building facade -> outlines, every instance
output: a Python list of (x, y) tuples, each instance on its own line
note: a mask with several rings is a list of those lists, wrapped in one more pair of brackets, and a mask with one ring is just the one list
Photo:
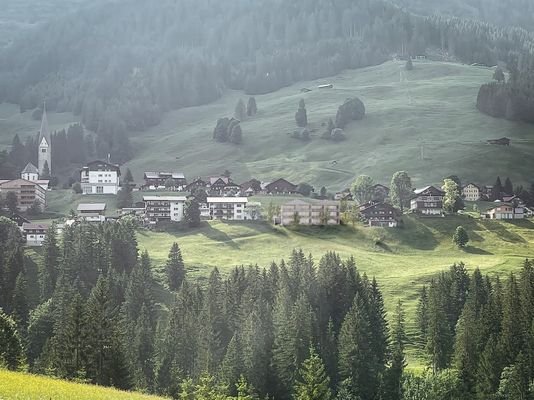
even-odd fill
[(34, 182), (40, 185), (44, 190), (48, 190), (49, 186), (49, 180), (43, 180), (39, 179), (39, 172), (37, 168), (32, 163), (28, 163), (21, 173), (21, 179), (23, 179), (29, 181)]
[(490, 219), (499, 220), (504, 220), (525, 219), (525, 210), (524, 206), (519, 204), (509, 203), (502, 202), (490, 209), (486, 211), (486, 218)]
[(143, 200), (145, 204), (145, 221), (150, 224), (154, 224), (165, 221), (176, 222), (181, 222), (184, 216), (185, 203), (188, 199), (184, 196), (144, 196)]
[(324, 225), (340, 225), (340, 202), (336, 201), (322, 201), (304, 200), (298, 199), (286, 203), (281, 206), (279, 223), (285, 226), (297, 224), (298, 225), (315, 225), (319, 226)]
[(209, 219), (230, 220), (244, 220), (251, 219), (247, 211), (248, 197), (207, 197), (207, 204), (209, 212)]
[(421, 189), (414, 190), (415, 196), (411, 201), (411, 205), (410, 208), (412, 212), (427, 216), (441, 216), (443, 213), (443, 199), (445, 193), (441, 190), (433, 186), (428, 186)]
[(24, 223), (22, 226), (22, 231), (24, 236), (26, 240), (26, 245), (35, 247), (38, 246), (42, 246), (46, 238), (49, 227), (49, 225), (28, 223)]
[(469, 183), (462, 188), (462, 196), (466, 201), (470, 201), (475, 202), (480, 200), (482, 196), (482, 191), (480, 187), (472, 183)]
[(106, 222), (105, 210), (106, 211), (106, 203), (80, 203), (77, 208), (77, 212), (78, 218), (84, 221), (89, 222)]
[(104, 194), (117, 195), (119, 189), (120, 169), (118, 165), (108, 163), (101, 161), (93, 161), (81, 169), (81, 181), (82, 193), (85, 195)]
[(144, 172), (144, 179), (145, 183), (144, 187), (145, 189), (154, 190), (164, 187), (169, 180), (173, 182), (172, 188), (177, 190), (181, 190), (185, 188), (187, 184), (185, 176), (183, 173), (175, 172)]
[(386, 227), (388, 228), (397, 227), (399, 222), (400, 210), (398, 210), (392, 206), (386, 203), (375, 203), (360, 209), (360, 214), (369, 226), (374, 227)]
[(265, 191), (269, 194), (293, 194), (297, 193), (298, 184), (297, 186), (284, 179), (280, 177), (280, 179), (274, 181), (270, 183), (265, 186)]
[(46, 190), (36, 182), (33, 182), (22, 179), (15, 179), (17, 180), (0, 181), (0, 193), (5, 197), (8, 192), (14, 192), (17, 198), (17, 206), (20, 211), (24, 212), (31, 208), (34, 203), (38, 205), (43, 211), (46, 207)]

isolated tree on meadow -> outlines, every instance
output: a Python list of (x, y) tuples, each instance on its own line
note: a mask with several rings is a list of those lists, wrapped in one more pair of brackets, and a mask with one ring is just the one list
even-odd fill
[(185, 205), (184, 218), (184, 222), (190, 227), (198, 227), (200, 224), (200, 212), (199, 205), (198, 201), (194, 198), (187, 201)]
[(456, 211), (456, 205), (460, 196), (460, 191), (458, 186), (456, 182), (451, 179), (445, 179), (443, 187), (445, 194), (443, 201), (443, 208), (446, 212), (453, 213)]
[(409, 57), (405, 65), (405, 69), (408, 71), (410, 71), (414, 69), (414, 67), (411, 57)]
[(183, 259), (179, 245), (175, 242), (172, 246), (170, 251), (168, 257), (165, 267), (165, 271), (167, 279), (167, 283), (170, 290), (177, 291), (181, 286), (186, 274), (186, 272)]
[(306, 127), (308, 123), (307, 117), (307, 113), (305, 105), (304, 99), (299, 100), (299, 107), (295, 115), (295, 119), (297, 126), (302, 127)]
[(374, 190), (373, 191), (374, 182), (372, 178), (366, 175), (359, 175), (356, 179), (352, 185), (351, 191), (355, 199), (359, 204), (363, 204), (370, 201), (372, 198)]
[(467, 244), (469, 241), (469, 237), (467, 232), (464, 227), (460, 226), (458, 226), (453, 236), (453, 243), (459, 247), (460, 248), (464, 248)]
[(413, 195), (413, 190), (412, 186), (411, 179), (406, 172), (402, 171), (398, 171), (393, 175), (390, 187), (390, 198), (393, 205), (398, 207), (403, 214), (405, 207), (409, 207), (409, 203)]
[(504, 83), (505, 81), (505, 75), (503, 71), (500, 67), (497, 67), (493, 75), (493, 79), (500, 83)]
[(247, 109), (242, 99), (240, 98), (237, 103), (235, 108), (235, 112), (234, 114), (235, 118), (241, 121), (242, 121), (246, 118), (247, 114)]
[(126, 172), (123, 181), (123, 182), (129, 184), (127, 183), (132, 183), (134, 181), (132, 173), (130, 169), (128, 168), (127, 167)]
[(256, 115), (257, 111), (257, 106), (256, 101), (254, 97), (249, 97), (247, 105), (247, 116), (252, 116)]

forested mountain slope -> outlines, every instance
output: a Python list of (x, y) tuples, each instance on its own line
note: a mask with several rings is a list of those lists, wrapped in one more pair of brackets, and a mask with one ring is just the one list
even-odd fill
[(243, 89), (250, 94), (267, 93), (296, 82), (334, 75), (345, 69), (379, 64), (395, 54), (419, 54), (431, 46), (468, 63), (495, 65), (498, 60), (508, 60), (513, 51), (529, 52), (533, 38), (525, 31), (500, 29), (476, 22), (454, 19), (417, 17), (381, 0), (336, 1), (302, 0), (291, 2), (276, 0), (244, 0), (222, 3), (207, 0), (161, 1), (154, 3), (137, 0), (126, 0), (115, 3), (106, 3), (61, 19), (16, 42), (0, 58), (0, 100), (19, 103), (23, 110), (38, 107), (45, 98), (49, 109), (78, 113), (86, 127), (104, 137), (113, 156), (127, 131), (144, 129), (159, 123), (165, 111), (208, 103), (220, 97), (225, 89)]

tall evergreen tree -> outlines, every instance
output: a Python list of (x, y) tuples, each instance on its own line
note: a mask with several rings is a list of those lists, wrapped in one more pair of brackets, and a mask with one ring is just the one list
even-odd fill
[(4, 313), (0, 307), (0, 364), (6, 367), (10, 370), (16, 370), (22, 366), (23, 362), (23, 349), (22, 340), (17, 330), (15, 321), (11, 317)]
[(392, 341), (390, 363), (386, 374), (385, 385), (385, 398), (392, 400), (400, 400), (403, 398), (402, 387), (402, 380), (405, 367), (407, 366), (405, 354), (405, 346), (407, 342), (407, 336), (405, 330), (405, 316), (402, 303), (399, 299), (396, 307), (395, 318), (392, 326), (391, 335)]
[(165, 266), (165, 270), (167, 279), (167, 283), (170, 290), (177, 291), (181, 287), (182, 283), (185, 278), (186, 272), (181, 252), (178, 243), (174, 242), (169, 253), (167, 262)]
[(247, 114), (249, 117), (252, 116), (256, 115), (257, 111), (257, 106), (255, 98), (251, 96), (252, 97), (249, 97), (247, 105)]
[(240, 121), (244, 121), (247, 115), (247, 109), (242, 99), (240, 98), (237, 103), (236, 105), (234, 114), (236, 119)]
[(333, 397), (329, 386), (330, 380), (326, 372), (325, 367), (321, 359), (313, 347), (309, 351), (310, 355), (302, 364), (298, 374), (299, 378), (297, 380), (295, 385), (293, 399), (298, 400), (329, 400)]
[(41, 293), (41, 300), (45, 301), (51, 297), (55, 288), (58, 275), (58, 271), (60, 255), (60, 250), (57, 238), (57, 226), (53, 223), (48, 230), (43, 244), (44, 262), (39, 272), (39, 277)]
[(304, 99), (299, 100), (299, 107), (295, 115), (295, 117), (296, 123), (298, 127), (306, 127), (308, 123), (307, 114)]

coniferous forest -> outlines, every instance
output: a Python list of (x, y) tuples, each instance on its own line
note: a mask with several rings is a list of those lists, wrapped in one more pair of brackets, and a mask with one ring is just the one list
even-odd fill
[[(21, 111), (36, 109), (46, 99), (48, 108), (53, 111), (71, 111), (80, 116), (85, 127), (96, 133), (116, 160), (124, 162), (131, 154), (115, 154), (120, 147), (115, 143), (127, 143), (127, 133), (156, 125), (166, 111), (208, 103), (217, 99), (226, 88), (243, 90), (249, 94), (268, 93), (296, 82), (334, 75), (347, 68), (358, 68), (382, 63), (396, 54), (405, 57), (424, 54), (430, 49), (444, 58), (491, 66), (501, 62), (510, 66), (511, 82), (504, 88), (483, 87), (478, 103), (481, 110), (494, 115), (531, 121), (532, 107), (515, 105), (514, 98), (530, 100), (532, 87), (523, 83), (531, 82), (533, 34), (518, 28), (501, 28), (473, 20), (439, 16), (417, 16), (390, 3), (379, 0), (337, 1), (301, 0), (293, 2), (278, 0), (215, 2), (209, 0), (159, 1), (155, 4), (137, 0), (98, 3), (81, 11), (59, 18), (20, 37), (0, 53), (0, 100), (20, 104)], [(511, 105), (500, 106), (503, 89)]]
[[(92, 225), (84, 223), (64, 228), (58, 237), (56, 225), (51, 228), (39, 263), (23, 255), (21, 235), (15, 223), (0, 217), (0, 295), (0, 364), (12, 370), (28, 369), (33, 372), (73, 380), (161, 394), (175, 398), (220, 399), (232, 398), (317, 399), (526, 399), (533, 395), (534, 361), (534, 265), (527, 260), (517, 273), (501, 277), (484, 277), (478, 269), (470, 275), (463, 264), (455, 265), (422, 287), (415, 317), (408, 320), (400, 301), (392, 315), (386, 315), (379, 283), (359, 272), (354, 258), (343, 260), (333, 252), (316, 259), (295, 249), (287, 259), (263, 268), (254, 265), (237, 267), (225, 277), (215, 268), (206, 281), (189, 280), (178, 243), (172, 246), (165, 266), (153, 266), (148, 253), (138, 254), (135, 223), (127, 219), (112, 224)], [(427, 372), (414, 374), (406, 371), (406, 346), (416, 346), (426, 354)], [(417, 326), (417, 335), (406, 334), (406, 325)], [(204, 398), (199, 393), (212, 393)]]

